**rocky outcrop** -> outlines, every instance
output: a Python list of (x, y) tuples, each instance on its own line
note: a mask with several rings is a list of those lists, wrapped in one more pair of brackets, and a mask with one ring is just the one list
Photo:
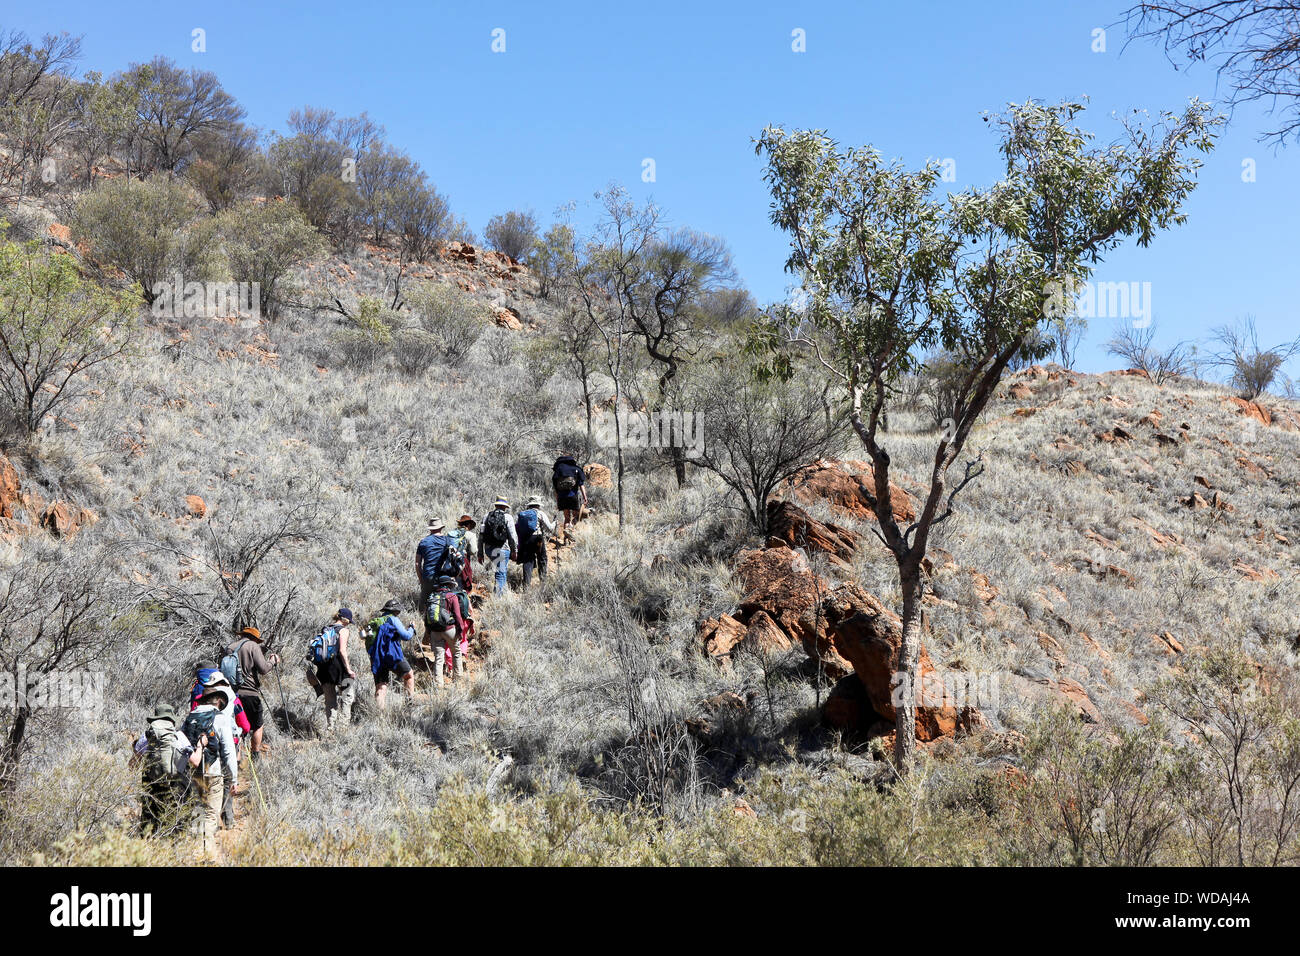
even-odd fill
[[(832, 593), (823, 604), (829, 641), (836, 653), (849, 661), (870, 705), (872, 714), (892, 727), (897, 716), (896, 703), (899, 694), (906, 691), (899, 685), (902, 624), (898, 616), (856, 585), (849, 585)], [(922, 644), (920, 649), (914, 691), (917, 700), (916, 731), (918, 740), (925, 742), (952, 735), (979, 722), (977, 711), (963, 707), (954, 697)], [(866, 715), (859, 713), (859, 722)]]
[[(793, 496), (806, 503), (824, 501), (856, 518), (874, 520), (876, 503), (874, 470), (870, 463), (856, 460), (821, 459), (797, 473), (788, 483)], [(912, 522), (918, 513), (918, 504), (915, 498), (891, 482), (890, 495), (894, 517), (901, 522)]]
[(0, 455), (0, 518), (15, 518), (14, 509), (18, 505), (21, 488), (21, 483), (17, 470), (6, 456)]
[(40, 526), (56, 537), (63, 538), (71, 537), (84, 527), (98, 521), (98, 516), (88, 509), (78, 508), (63, 502), (51, 502), (42, 513), (40, 520)]
[(821, 552), (832, 556), (840, 567), (847, 567), (857, 550), (860, 536), (852, 530), (833, 524), (820, 522), (810, 516), (805, 510), (790, 502), (770, 500), (767, 507), (768, 535), (791, 548), (803, 548), (810, 552)]
[(19, 472), (9, 459), (0, 454), (0, 535), (9, 538), (22, 535), (41, 529), (56, 537), (66, 538), (75, 535), (80, 529), (97, 521), (99, 517), (92, 511), (64, 501), (47, 501), (38, 489), (32, 488), (24, 490)]
[[(819, 663), (823, 673), (841, 682), (828, 701), (823, 716), (831, 725), (872, 736), (888, 731), (896, 717), (894, 698), (902, 631), (900, 618), (854, 582), (833, 587), (810, 569), (803, 552), (783, 546), (742, 553), (735, 572), (745, 592), (735, 613), (704, 621), (699, 636), (706, 657), (727, 664), (740, 648), (760, 653), (783, 653), (797, 646)], [(922, 741), (933, 741), (979, 722), (978, 713), (961, 707), (948, 692), (944, 681), (923, 647), (920, 652), (917, 687), (917, 736)]]

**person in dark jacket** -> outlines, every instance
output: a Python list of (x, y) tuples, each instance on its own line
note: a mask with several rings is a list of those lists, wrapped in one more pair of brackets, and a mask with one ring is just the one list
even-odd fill
[(568, 538), (570, 525), (576, 526), (581, 517), (582, 510), (588, 502), (585, 486), (585, 474), (582, 468), (572, 456), (562, 455), (553, 466), (552, 484), (556, 494), (557, 510), (563, 514), (561, 529), (564, 536)]

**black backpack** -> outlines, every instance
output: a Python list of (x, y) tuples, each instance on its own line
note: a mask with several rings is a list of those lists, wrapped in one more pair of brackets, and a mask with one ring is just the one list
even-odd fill
[(221, 713), (215, 709), (194, 711), (187, 716), (180, 729), (192, 746), (197, 747), (199, 738), (206, 734), (208, 739), (204, 751), (205, 764), (220, 759), (220, 744), (214, 729), (215, 718)]
[(573, 458), (561, 458), (555, 463), (553, 471), (553, 487), (558, 494), (565, 495), (572, 493), (578, 486), (578, 474), (580, 470)]
[(509, 530), (509, 517), (505, 511), (499, 509), (495, 509), (485, 517), (482, 534), (484, 545), (489, 548), (498, 548), (507, 543), (510, 537)]
[(453, 546), (448, 548), (444, 555), (441, 565), (440, 576), (457, 578), (461, 575), (464, 568), (466, 558), (462, 550), (458, 547)]

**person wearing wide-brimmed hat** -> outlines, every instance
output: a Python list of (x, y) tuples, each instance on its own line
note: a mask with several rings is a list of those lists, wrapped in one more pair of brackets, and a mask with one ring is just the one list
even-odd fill
[(199, 828), (202, 859), (214, 862), (218, 857), (217, 832), (220, 825), (225, 784), (228, 779), (231, 795), (238, 795), (238, 769), (231, 718), (224, 712), (235, 696), (235, 691), (219, 670), (206, 678), (198, 704), (181, 725), (181, 732), (194, 749), (189, 759), (200, 800), (201, 810)]
[(145, 836), (169, 830), (179, 819), (183, 798), (189, 782), (188, 756), (192, 749), (178, 730), (180, 719), (172, 704), (159, 701), (148, 721), (148, 727), (134, 745), (136, 756), (143, 762), (142, 779), (140, 833)]
[(512, 553), (518, 553), (518, 543), (514, 522), (511, 518), (509, 500), (499, 495), (483, 520), (478, 545), (478, 556), (480, 561), (486, 564), (490, 561), (495, 569), (495, 594), (504, 594), (507, 585), (509, 560)]
[(554, 535), (556, 528), (555, 523), (543, 512), (541, 498), (534, 495), (529, 497), (525, 508), (520, 511), (516, 519), (516, 533), (519, 549), (517, 560), (523, 570), (523, 586), (526, 590), (530, 584), (534, 568), (543, 581), (546, 576), (547, 566), (546, 535)]
[(454, 546), (458, 548), (463, 558), (461, 574), (459, 580), (461, 585), (467, 593), (473, 586), (473, 560), (478, 550), (478, 536), (475, 531), (477, 523), (469, 514), (462, 514), (456, 523), (456, 527), (448, 532), (448, 536), (451, 540)]
[(270, 753), (270, 747), (263, 744), (264, 704), (261, 693), (261, 678), (280, 662), (280, 657), (276, 654), (265, 655), (262, 649), (263, 638), (258, 627), (246, 626), (241, 629), (237, 638), (226, 647), (224, 655), (235, 654), (239, 660), (240, 682), (233, 689), (238, 695), (250, 727), (250, 752), (253, 757)]
[(401, 622), (402, 605), (396, 598), (385, 603), (378, 616), (370, 621), (365, 630), (365, 644), (371, 660), (377, 706), (381, 709), (385, 708), (388, 686), (393, 675), (397, 675), (401, 680), (409, 698), (414, 698), (414, 674), (411, 666), (402, 652), (401, 643), (415, 639), (415, 628)]
[(428, 533), (419, 543), (416, 550), (416, 571), (420, 586), (420, 608), (425, 607), (437, 580), (442, 574), (448, 551), (454, 547), (454, 541), (445, 533), (445, 523), (441, 518), (431, 517), (428, 523)]

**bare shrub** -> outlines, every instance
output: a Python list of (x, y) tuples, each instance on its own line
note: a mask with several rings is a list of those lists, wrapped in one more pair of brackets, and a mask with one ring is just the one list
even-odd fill
[(1278, 381), (1285, 363), (1300, 353), (1300, 338), (1268, 348), (1260, 347), (1257, 327), (1252, 316), (1239, 323), (1217, 327), (1211, 335), (1218, 349), (1211, 357), (1211, 364), (1227, 371), (1230, 385), (1239, 391), (1242, 397), (1251, 400), (1258, 398)]
[(820, 393), (797, 380), (762, 382), (743, 379), (728, 372), (717, 377), (703, 388), (697, 401), (703, 417), (703, 453), (694, 459), (694, 465), (717, 474), (740, 499), (750, 523), (759, 534), (767, 534), (767, 500), (778, 486), (801, 468), (830, 453), (843, 435), (843, 419), (824, 416)]
[(1020, 797), (1027, 847), (1039, 863), (1050, 864), (1141, 866), (1156, 863), (1181, 815), (1166, 795), (1177, 771), (1158, 725), (1119, 732), (1117, 744), (1088, 734), (1077, 716), (1061, 711), (1044, 716), (1029, 733), (1024, 762), (1032, 784)]
[[(24, 549), (16, 565), (0, 570), (0, 672), (10, 676), (25, 670), (28, 689), (35, 688), (47, 676), (95, 667), (128, 637), (134, 620), (134, 603), (105, 576), (104, 569), (113, 565), (111, 552), (70, 555), (62, 550)], [(38, 706), (26, 695), (2, 711), (4, 732), (0, 740), (0, 817), (5, 814), (5, 800), (15, 792), (21, 760), (52, 722), (58, 722), (58, 711)]]
[(1106, 346), (1107, 353), (1121, 358), (1132, 368), (1144, 371), (1153, 384), (1161, 385), (1175, 377), (1190, 375), (1194, 367), (1192, 352), (1187, 343), (1180, 342), (1163, 351), (1153, 346), (1156, 330), (1156, 323), (1152, 322), (1140, 329), (1129, 323), (1122, 323), (1118, 325)]
[(1201, 865), (1287, 865), (1300, 860), (1300, 718), (1296, 717), (1300, 694), (1293, 667), (1285, 659), (1259, 667), (1239, 647), (1223, 646), (1193, 658), (1184, 669), (1160, 683), (1150, 696), (1185, 726), (1194, 744), (1181, 755), (1181, 762), (1197, 773), (1174, 790)]

